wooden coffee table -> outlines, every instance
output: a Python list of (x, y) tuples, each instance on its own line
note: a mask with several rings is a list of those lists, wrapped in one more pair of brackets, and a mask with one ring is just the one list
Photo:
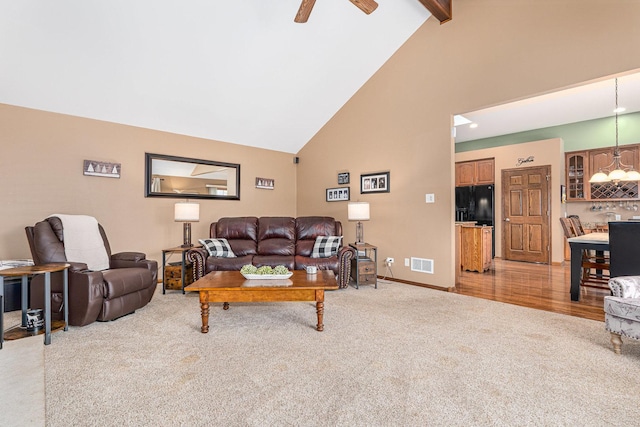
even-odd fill
[(317, 331), (323, 331), (324, 296), (324, 290), (335, 290), (339, 288), (332, 270), (319, 270), (317, 274), (309, 275), (303, 270), (295, 270), (289, 279), (281, 280), (246, 280), (239, 271), (215, 271), (210, 273), (183, 289), (188, 292), (199, 292), (202, 321), (201, 333), (207, 333), (209, 329), (209, 303), (222, 302), (225, 310), (229, 308), (229, 302), (274, 302), (297, 301), (316, 301), (317, 323)]

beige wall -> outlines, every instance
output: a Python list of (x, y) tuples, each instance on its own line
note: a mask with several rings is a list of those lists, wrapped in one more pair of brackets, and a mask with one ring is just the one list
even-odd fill
[[(630, 55), (640, 43), (640, 2), (588, 0), (570, 0), (550, 2), (531, 0), (455, 0), (453, 6), (453, 21), (442, 25), (430, 18), (407, 42), (316, 135), (299, 153), (302, 167), (298, 171), (298, 215), (325, 211), (346, 222), (346, 203), (327, 204), (322, 196), (325, 188), (336, 186), (338, 171), (351, 171), (353, 198), (371, 202), (371, 220), (365, 224), (365, 239), (380, 247), (380, 258), (395, 257), (394, 277), (446, 287), (454, 286), (453, 255), (453, 169), (454, 157), (451, 136), (451, 115), (549, 92), (613, 74), (640, 68), (640, 55)], [(386, 170), (391, 171), (391, 193), (359, 195), (359, 174)], [(412, 256), (434, 259), (435, 274), (416, 273), (403, 266), (402, 259)], [(346, 226), (346, 240), (354, 241), (355, 225)], [(435, 193), (436, 204), (425, 204), (425, 193)]]
[[(552, 139), (472, 151), (455, 154), (455, 161), (466, 161), (493, 157), (495, 161), (495, 213), (496, 257), (502, 257), (503, 216), (501, 196), (502, 190), (501, 171), (505, 169), (515, 169), (519, 167), (529, 167), (550, 165), (551, 169), (550, 219), (551, 241), (551, 263), (561, 263), (564, 258), (564, 236), (558, 218), (564, 215), (563, 207), (560, 198), (560, 185), (564, 183), (564, 150), (561, 138)], [(518, 159), (527, 158), (533, 155), (534, 161), (517, 166)]]
[[(182, 243), (182, 224), (173, 221), (173, 204), (184, 199), (144, 198), (145, 152), (215, 160), (241, 164), (241, 200), (199, 200), (201, 221), (192, 225), (193, 240), (208, 236), (208, 225), (222, 216), (251, 215), (280, 215), (295, 216), (295, 179), (296, 167), (290, 154), (189, 137), (98, 121), (27, 109), (0, 104), (0, 208), (2, 223), (0, 234), (0, 259), (31, 257), (23, 228), (55, 213), (84, 214), (95, 216), (105, 228), (114, 252), (134, 250), (146, 252), (149, 258), (161, 261), (161, 249), (177, 246)], [(84, 176), (82, 170), (84, 159), (122, 163), (121, 179)], [(255, 188), (255, 177), (275, 178), (275, 190), (264, 190)]]

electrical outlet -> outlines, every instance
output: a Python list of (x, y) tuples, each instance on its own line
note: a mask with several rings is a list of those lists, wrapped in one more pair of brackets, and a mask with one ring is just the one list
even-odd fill
[(410, 260), (409, 258), (405, 258), (404, 261), (404, 263), (405, 267), (409, 267), (410, 265)]
[(394, 262), (394, 258), (390, 257), (388, 257), (385, 259), (385, 263), (388, 264), (393, 264)]
[(435, 195), (432, 193), (425, 195), (425, 199), (426, 203), (435, 203)]

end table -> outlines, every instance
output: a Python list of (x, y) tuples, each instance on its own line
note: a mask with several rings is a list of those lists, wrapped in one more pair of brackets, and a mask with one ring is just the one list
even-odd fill
[[(63, 299), (64, 321), (64, 330), (68, 331), (68, 269), (71, 264), (63, 263), (52, 263), (48, 264), (30, 266), (18, 267), (0, 270), (0, 296), (3, 297), (4, 289), (4, 277), (22, 277), (22, 286), (21, 290), (22, 296), (22, 328), (26, 328), (27, 324), (27, 294), (28, 276), (32, 275), (45, 274), (44, 293), (44, 315), (45, 319), (44, 344), (49, 345), (51, 341), (51, 273), (63, 271)], [(4, 302), (0, 297), (0, 350), (2, 348), (4, 337), (4, 327), (2, 319), (4, 312)], [(30, 336), (26, 334), (23, 336)]]
[(369, 284), (373, 284), (377, 290), (377, 247), (367, 243), (354, 243), (349, 245), (356, 250), (356, 256), (352, 259), (351, 272), (352, 277), (355, 281), (356, 289), (359, 289), (359, 285)]
[(181, 253), (181, 289), (183, 294), (186, 294), (184, 289), (186, 285), (185, 278), (186, 270), (187, 272), (186, 254), (189, 250), (201, 247), (200, 245), (195, 245), (190, 247), (183, 247), (181, 246), (165, 249), (162, 250), (162, 271), (163, 277), (162, 281), (163, 287), (162, 291), (164, 295), (166, 291), (166, 254), (177, 253)]

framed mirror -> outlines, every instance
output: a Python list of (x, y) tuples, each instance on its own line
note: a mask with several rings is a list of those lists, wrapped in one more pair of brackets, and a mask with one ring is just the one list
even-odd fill
[(161, 197), (184, 198), (240, 200), (240, 164), (156, 154), (145, 153), (145, 197)]

